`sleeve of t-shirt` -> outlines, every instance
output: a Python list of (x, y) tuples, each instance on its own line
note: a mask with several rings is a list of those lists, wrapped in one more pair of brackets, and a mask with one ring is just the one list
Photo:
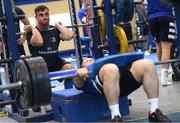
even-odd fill
[(15, 11), (17, 15), (25, 15), (24, 11), (20, 8), (19, 7), (15, 7)]

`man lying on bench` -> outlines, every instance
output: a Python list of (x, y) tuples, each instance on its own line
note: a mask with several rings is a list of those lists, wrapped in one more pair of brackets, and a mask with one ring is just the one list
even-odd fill
[(149, 60), (145, 59), (141, 59), (133, 61), (130, 65), (125, 66), (121, 67), (115, 63), (106, 63), (99, 68), (97, 73), (93, 79), (90, 77), (91, 75), (87, 69), (85, 67), (92, 65), (95, 61), (91, 58), (87, 58), (83, 60), (82, 65), (83, 68), (77, 70), (77, 72), (76, 72), (79, 76), (74, 77), (74, 84), (77, 89), (81, 89), (85, 92), (92, 94), (99, 95), (103, 95), (106, 97), (111, 113), (112, 118), (112, 122), (118, 122), (122, 121), (121, 115), (119, 109), (119, 102), (118, 104), (119, 99), (123, 96), (127, 96), (142, 85), (147, 95), (149, 101), (150, 109), (148, 118), (150, 122), (170, 122), (172, 121), (165, 116), (164, 116), (158, 107), (159, 86), (159, 82), (157, 73), (153, 62)]

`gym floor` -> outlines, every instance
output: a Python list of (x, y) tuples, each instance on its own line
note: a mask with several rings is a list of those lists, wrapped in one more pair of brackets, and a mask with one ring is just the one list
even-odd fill
[[(159, 105), (160, 109), (165, 113), (163, 114), (168, 114), (166, 115), (173, 113), (180, 112), (180, 104), (179, 106), (180, 98), (179, 94), (180, 92), (180, 82), (173, 82), (173, 84), (169, 86), (163, 87), (160, 85)], [(144, 92), (142, 87), (141, 87), (130, 95), (127, 97), (132, 100), (132, 105), (128, 108), (130, 109), (130, 113), (128, 116), (124, 116), (123, 119), (126, 121), (132, 121), (140, 119), (147, 118), (148, 114), (149, 105), (148, 104), (148, 100), (147, 100), (145, 92)], [(0, 122), (17, 122), (9, 118), (5, 117), (1, 117), (0, 120)], [(155, 54), (153, 54), (144, 57), (152, 59), (153, 61), (157, 61)], [(63, 84), (58, 84), (55, 82), (51, 84), (57, 85), (60, 86), (55, 89), (62, 89)], [(156, 66), (159, 76), (160, 74), (160, 66)], [(49, 121), (52, 122), (56, 122), (54, 121)]]

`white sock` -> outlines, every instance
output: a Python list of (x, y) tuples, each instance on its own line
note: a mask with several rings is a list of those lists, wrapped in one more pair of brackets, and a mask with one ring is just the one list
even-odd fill
[(149, 99), (150, 113), (156, 112), (155, 111), (158, 107), (158, 98), (153, 98)]
[(115, 104), (113, 105), (109, 105), (110, 110), (111, 112), (111, 116), (113, 120), (114, 116), (119, 115), (121, 118), (121, 115), (119, 109), (119, 104)]
[(166, 76), (164, 76), (166, 71), (168, 71), (168, 69), (166, 69), (162, 68), (161, 71), (161, 77), (165, 78), (164, 77)]
[(166, 82), (166, 77), (167, 79), (166, 74), (167, 69), (162, 68), (161, 71), (161, 84), (165, 84)]

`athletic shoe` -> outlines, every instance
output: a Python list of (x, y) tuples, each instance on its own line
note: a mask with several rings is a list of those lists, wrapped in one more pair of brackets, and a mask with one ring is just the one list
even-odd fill
[(156, 109), (156, 111), (150, 114), (149, 115), (148, 120), (149, 118), (149, 122), (173, 122), (169, 119), (167, 119), (169, 118), (164, 115), (163, 114), (160, 110), (161, 109)]
[(166, 71), (164, 71), (161, 75), (161, 85), (166, 86), (173, 84), (172, 83), (172, 72)]
[(113, 122), (123, 122), (122, 118), (118, 115), (114, 116), (114, 118), (110, 121)]

